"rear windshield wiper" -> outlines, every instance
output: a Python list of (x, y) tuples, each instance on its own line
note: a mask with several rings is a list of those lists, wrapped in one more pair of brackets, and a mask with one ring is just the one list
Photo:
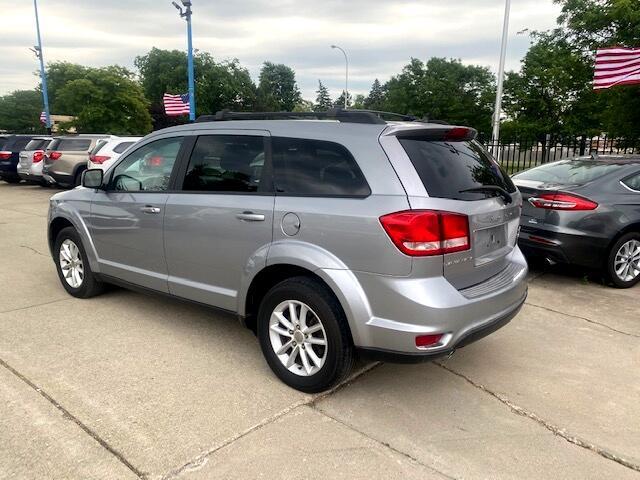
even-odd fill
[(512, 196), (505, 189), (501, 188), (503, 187), (486, 185), (486, 186), (470, 188), (468, 189), (460, 190), (459, 193), (476, 192), (480, 192), (495, 193), (499, 196), (503, 198), (506, 204), (509, 204), (513, 202)]

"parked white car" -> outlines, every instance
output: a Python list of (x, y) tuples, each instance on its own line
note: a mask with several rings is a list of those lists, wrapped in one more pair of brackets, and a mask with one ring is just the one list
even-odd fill
[(87, 165), (88, 169), (98, 168), (105, 171), (132, 145), (143, 137), (110, 137), (112, 138), (99, 141), (91, 152), (89, 158)]

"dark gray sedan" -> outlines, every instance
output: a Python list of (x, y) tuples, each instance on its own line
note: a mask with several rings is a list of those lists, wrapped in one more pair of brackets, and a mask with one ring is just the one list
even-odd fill
[(523, 195), (523, 206), (519, 244), (522, 250), (530, 256), (543, 258), (553, 263), (565, 263), (602, 271), (613, 285), (620, 288), (629, 288), (640, 281), (640, 157), (601, 156), (558, 161), (533, 168), (515, 175), (512, 179)]

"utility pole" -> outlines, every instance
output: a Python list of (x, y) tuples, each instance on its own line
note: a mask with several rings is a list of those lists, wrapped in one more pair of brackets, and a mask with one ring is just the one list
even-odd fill
[(331, 45), (331, 48), (340, 50), (343, 54), (345, 59), (346, 68), (345, 79), (344, 104), (345, 111), (348, 107), (348, 95), (349, 97), (348, 89), (348, 85), (349, 67), (348, 58), (347, 54), (344, 49), (336, 45)]
[(38, 44), (34, 48), (33, 50), (39, 60), (40, 66), (40, 72), (43, 96), (44, 110), (46, 118), (46, 122), (45, 124), (49, 134), (51, 134), (52, 125), (51, 120), (49, 106), (47, 82), (43, 56), (42, 44), (40, 30), (38, 11), (37, 0), (34, 0), (35, 17), (36, 21), (37, 39)]
[(192, 4), (191, 0), (180, 0), (185, 8), (185, 11), (176, 2), (172, 2), (175, 8), (179, 10), (181, 18), (185, 18), (187, 25), (187, 39), (188, 47), (187, 45), (188, 67), (188, 87), (190, 111), (189, 116), (190, 121), (195, 121), (196, 102), (195, 99), (194, 74), (193, 52), (192, 41), (192, 25), (191, 21), (192, 17), (192, 12), (191, 8)]
[(496, 149), (499, 141), (500, 131), (500, 117), (502, 106), (502, 101), (504, 77), (504, 73), (508, 35), (509, 21), (511, 0), (505, 0), (505, 9), (500, 57), (498, 73), (498, 78), (496, 98), (493, 120), (492, 143), (493, 148)]

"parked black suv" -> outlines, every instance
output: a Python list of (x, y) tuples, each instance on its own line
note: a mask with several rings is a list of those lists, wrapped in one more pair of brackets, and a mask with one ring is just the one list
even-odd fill
[(31, 139), (38, 135), (10, 135), (4, 138), (0, 138), (0, 179), (1, 179), (9, 183), (19, 183), (21, 179), (17, 172), (17, 167), (19, 160), (19, 153), (24, 149)]

